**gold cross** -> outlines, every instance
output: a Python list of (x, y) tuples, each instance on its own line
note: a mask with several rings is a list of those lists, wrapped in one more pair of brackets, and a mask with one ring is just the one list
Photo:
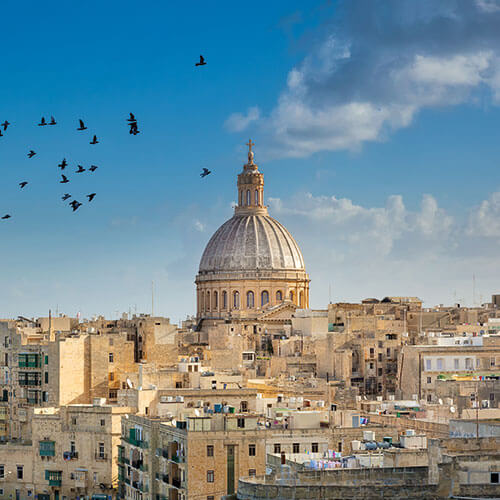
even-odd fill
[(252, 150), (252, 146), (256, 145), (255, 144), (254, 142), (253, 144), (250, 138), (248, 143), (245, 144), (249, 147), (249, 152), (253, 151)]

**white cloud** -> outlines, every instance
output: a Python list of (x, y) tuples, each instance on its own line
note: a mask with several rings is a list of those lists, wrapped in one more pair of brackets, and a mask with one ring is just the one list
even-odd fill
[(250, 107), (247, 111), (246, 115), (239, 113), (234, 113), (228, 117), (225, 123), (225, 127), (232, 132), (238, 132), (242, 131), (248, 127), (252, 122), (257, 121), (260, 117), (260, 111), (258, 107)]
[(339, 12), (327, 29), (321, 40), (297, 66), (289, 71), (286, 85), (273, 108), (262, 117), (258, 112), (231, 115), (226, 123), (229, 129), (238, 132), (250, 127), (256, 127), (269, 142), (267, 149), (274, 157), (305, 157), (319, 151), (356, 150), (365, 142), (385, 140), (391, 132), (410, 125), (420, 110), (429, 107), (453, 106), (470, 101), (476, 92), (487, 89), (493, 97), (493, 103), (500, 103), (500, 4), (491, 0), (479, 0), (475, 3), (444, 0), (440, 3), (421, 1), (417, 10), (402, 0), (366, 1), (352, 0), (342, 3)]
[(500, 192), (495, 192), (488, 199), (483, 201), (480, 205), (473, 210), (470, 216), (468, 228), (468, 235), (477, 236), (500, 238)]
[(200, 232), (204, 232), (206, 227), (205, 226), (201, 221), (197, 220), (194, 221), (194, 226), (196, 230)]

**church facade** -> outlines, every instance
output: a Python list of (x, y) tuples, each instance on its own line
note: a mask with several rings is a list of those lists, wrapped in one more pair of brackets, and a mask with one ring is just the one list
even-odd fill
[(198, 274), (195, 281), (197, 289), (197, 319), (227, 319), (237, 316), (241, 318), (257, 318), (268, 312), (281, 306), (294, 306), (291, 308), (309, 308), (309, 278), (306, 272), (303, 256), (297, 243), (285, 227), (268, 214), (268, 210), (264, 203), (264, 176), (254, 162), (253, 143), (249, 141), (248, 163), (244, 165), (237, 181), (238, 201), (233, 217), (224, 223), (214, 234), (208, 243), (201, 258)]

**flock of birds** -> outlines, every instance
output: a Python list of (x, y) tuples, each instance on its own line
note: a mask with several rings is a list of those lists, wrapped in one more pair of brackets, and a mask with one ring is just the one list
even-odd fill
[[(129, 127), (129, 134), (136, 135), (140, 133), (137, 120), (132, 112), (126, 120)], [(47, 120), (43, 116), (37, 126), (54, 126), (58, 123), (52, 115), (49, 122), (45, 121)], [(0, 138), (4, 135), (11, 123), (6, 120), (0, 124)], [(69, 204), (72, 208), (73, 212), (77, 211), (83, 204), (74, 198)], [(79, 127), (75, 130), (80, 131), (84, 131), (88, 129), (83, 120), (79, 118)], [(66, 184), (70, 182), (69, 178), (65, 174), (61, 173), (61, 177), (60, 184)], [(64, 158), (58, 165), (62, 172), (68, 165), (66, 158)], [(203, 56), (201, 54), (199, 61), (194, 66), (203, 66), (207, 64)], [(212, 173), (211, 171), (204, 167), (200, 175), (203, 178)], [(91, 193), (86, 195), (89, 204), (96, 197), (97, 193)], [(100, 143), (95, 133), (89, 145), (96, 145)], [(61, 197), (62, 201), (66, 201), (73, 197), (70, 193), (66, 193)], [(78, 168), (74, 173), (79, 174), (88, 170), (77, 164)], [(37, 154), (35, 150), (30, 150), (27, 155), (29, 159), (33, 158)], [(89, 172), (93, 173), (98, 169), (98, 165), (91, 165), (88, 169)], [(21, 190), (29, 184), (28, 181), (23, 181), (18, 184)], [(8, 213), (0, 217), (1, 220), (11, 219), (12, 215)]]

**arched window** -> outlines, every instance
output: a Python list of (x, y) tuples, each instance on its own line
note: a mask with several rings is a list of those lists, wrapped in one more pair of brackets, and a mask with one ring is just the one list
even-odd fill
[(282, 292), (280, 290), (276, 292), (276, 300), (277, 302), (281, 302), (283, 300), (282, 296)]
[(213, 309), (216, 310), (217, 310), (218, 306), (218, 292), (216, 291), (214, 291), (213, 296)]
[(207, 310), (210, 310), (210, 291), (207, 291), (206, 296), (206, 306)]
[(201, 291), (199, 295), (200, 301), (200, 307), (201, 311), (204, 311), (204, 298), (205, 296), (203, 291)]
[(258, 206), (259, 204), (259, 192), (256, 188), (255, 193), (255, 205)]
[(299, 305), (302, 309), (304, 306), (304, 295), (302, 291), (301, 291), (299, 295)]
[(294, 292), (292, 291), (290, 291), (289, 296), (290, 299), (293, 303), (294, 299)]
[(248, 291), (247, 294), (247, 308), (253, 308), (254, 306), (254, 292), (252, 291)]
[(235, 309), (239, 309), (240, 303), (240, 298), (239, 293), (240, 292), (236, 291), (234, 292), (233, 293), (233, 308)]
[(246, 203), (248, 207), (251, 203), (251, 197), (250, 190), (247, 190), (247, 198)]
[(227, 309), (227, 293), (228, 292), (224, 291), (222, 293), (222, 309)]
[(243, 206), (243, 190), (240, 190), (240, 198), (239, 202), (240, 206)]
[(261, 306), (263, 306), (269, 303), (269, 295), (268, 291), (262, 291), (261, 296)]

